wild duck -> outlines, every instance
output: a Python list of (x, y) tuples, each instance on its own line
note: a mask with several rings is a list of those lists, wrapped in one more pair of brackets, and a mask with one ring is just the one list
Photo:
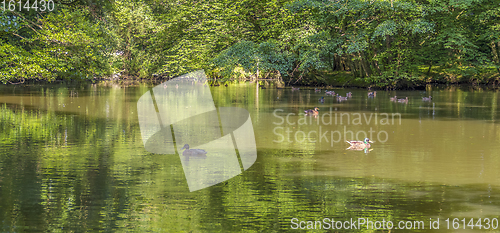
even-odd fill
[(301, 89), (299, 88), (292, 87), (292, 91), (299, 91)]
[(318, 101), (322, 103), (324, 103), (324, 97), (321, 97)]
[(430, 96), (428, 97), (422, 97), (422, 100), (425, 101), (431, 101), (432, 97)]
[(367, 138), (365, 138), (364, 141), (345, 141), (350, 144), (350, 147), (348, 149), (357, 150), (366, 149), (364, 148), (369, 148), (372, 146), (368, 143), (374, 143)]
[(376, 91), (372, 91), (374, 92), (368, 92), (368, 96), (371, 97), (376, 97)]
[(315, 92), (321, 92), (321, 89), (315, 88)]
[(398, 99), (398, 102), (401, 103), (408, 103), (408, 97), (404, 98), (406, 99)]
[(338, 96), (337, 99), (340, 101), (349, 99), (346, 97)]
[(208, 153), (204, 150), (200, 149), (189, 149), (189, 145), (187, 144), (186, 143), (182, 149), (181, 147), (181, 150), (184, 149), (183, 154), (185, 156), (203, 156), (207, 154)]
[(305, 115), (310, 116), (317, 116), (319, 113), (319, 108), (315, 107), (313, 111), (313, 109), (305, 110), (304, 113), (305, 111)]
[(334, 91), (330, 91), (326, 90), (325, 93), (327, 95), (335, 96), (335, 92)]
[(348, 92), (347, 94), (346, 92), (346, 97), (352, 97), (352, 92)]
[(393, 96), (395, 97), (390, 97), (390, 101), (397, 101), (397, 96)]

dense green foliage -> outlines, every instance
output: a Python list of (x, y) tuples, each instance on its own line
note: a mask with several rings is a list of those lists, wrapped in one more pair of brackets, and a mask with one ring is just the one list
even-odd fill
[(48, 12), (20, 11), (1, 11), (0, 16), (0, 80), (5, 83), (28, 79), (52, 80), (57, 79), (88, 79), (111, 76), (114, 72), (133, 77), (150, 78), (159, 75), (170, 77), (203, 68), (213, 77), (226, 79), (243, 76), (283, 78), (287, 82), (309, 84), (322, 84), (328, 78), (340, 73), (354, 79), (381, 86), (393, 86), (412, 85), (429, 81), (448, 82), (496, 82), (500, 74), (500, 4), (495, 0), (468, 0), (390, 1), (342, 0), (334, 1), (312, 0), (247, 0), (243, 1), (229, 0), (191, 1), (155, 0), (135, 1), (131, 0), (103, 1), (59, 1), (54, 11)]

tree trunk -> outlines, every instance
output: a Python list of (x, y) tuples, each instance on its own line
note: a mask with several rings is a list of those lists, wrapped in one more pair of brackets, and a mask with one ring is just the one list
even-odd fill
[(363, 71), (363, 67), (361, 63), (361, 59), (359, 59), (358, 63), (357, 61), (357, 66), (359, 70), (360, 77), (363, 77), (361, 78), (365, 77)]
[(335, 61), (335, 57), (333, 53), (333, 55), (330, 53), (328, 53), (328, 64), (330, 68), (331, 71), (335, 71), (335, 67), (336, 69), (335, 64), (336, 64)]
[(356, 69), (359, 73), (359, 76), (363, 78), (364, 76), (363, 72), (363, 68), (361, 64), (360, 59), (356, 60), (355, 61), (356, 55), (352, 55), (353, 62), (356, 67)]
[(358, 52), (358, 55), (360, 59), (360, 63), (365, 72), (366, 77), (370, 77), (370, 76), (372, 73), (371, 68), (367, 62), (365, 58), (365, 56), (364, 52), (360, 51), (362, 52)]
[[(497, 47), (494, 42), (491, 42), (490, 45), (492, 50), (493, 60), (494, 62), (497, 66), (497, 68), (496, 68), (499, 74), (500, 74), (500, 67), (498, 67), (500, 64), (499, 51), (496, 51), (500, 49), (500, 48), (497, 48)], [(500, 47), (500, 43), (499, 41), (499, 45), (498, 47)]]
[(497, 51), (497, 58), (498, 58), (497, 69), (497, 70), (500, 75), (500, 67), (499, 68), (498, 66), (500, 66), (500, 58), (499, 59), (500, 54), (499, 56), (500, 50), (500, 41), (498, 42), (497, 43), (497, 49), (496, 47)]
[(399, 47), (398, 56), (396, 71), (396, 76), (400, 75), (399, 74), (400, 65), (401, 61), (401, 44), (399, 41), (398, 49)]
[(257, 62), (257, 66), (256, 77), (256, 82), (258, 80), (259, 76), (259, 62)]
[(354, 78), (355, 76), (356, 78), (356, 72), (357, 72), (354, 61), (353, 61), (351, 56), (349, 55), (347, 55), (347, 59), (346, 59), (349, 65), (350, 70)]
[(346, 57), (344, 56), (339, 56), (340, 60), (339, 58), (339, 61), (341, 69), (341, 71), (347, 71), (348, 69), (348, 65), (346, 61)]
[(373, 65), (376, 69), (378, 74), (381, 75), (381, 71), (377, 61), (375, 59), (377, 55), (376, 49), (375, 46), (372, 46), (372, 50), (374, 55), (373, 58), (374, 58), (373, 63)]
[(391, 37), (387, 35), (386, 38), (386, 50), (388, 53), (389, 54), (388, 59), (388, 64), (392, 63), (393, 56), (392, 56), (393, 54), (391, 50), (390, 52), (391, 46)]

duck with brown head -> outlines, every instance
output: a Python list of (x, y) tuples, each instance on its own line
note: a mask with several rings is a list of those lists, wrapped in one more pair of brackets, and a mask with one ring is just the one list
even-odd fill
[(319, 108), (315, 107), (313, 111), (313, 109), (306, 110), (304, 111), (306, 116), (318, 116), (319, 114)]

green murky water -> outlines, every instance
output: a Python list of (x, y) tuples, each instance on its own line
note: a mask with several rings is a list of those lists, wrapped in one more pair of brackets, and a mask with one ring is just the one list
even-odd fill
[[(394, 231), (400, 221), (413, 223), (423, 221), (422, 229), (405, 231), (453, 232), (453, 226), (471, 231), (480, 231), (476, 221), (481, 218), (482, 228), (486, 227), (486, 217), (490, 223), (489, 231), (499, 231), (500, 205), (500, 130), (499, 93), (494, 91), (464, 90), (452, 87), (422, 91), (378, 91), (376, 97), (370, 99), (365, 90), (336, 89), (343, 97), (348, 90), (353, 92), (353, 98), (341, 102), (312, 90), (257, 89), (251, 83), (211, 88), (216, 107), (242, 107), (249, 111), (252, 119), (258, 154), (257, 161), (247, 171), (222, 183), (194, 192), (189, 191), (179, 156), (152, 154), (144, 149), (138, 122), (137, 100), (153, 86), (141, 85), (124, 87), (91, 85), (65, 87), (61, 85), (0, 87), (0, 227), (2, 232), (47, 231), (138, 231), (142, 232), (181, 231), (199, 232), (214, 231), (285, 231), (308, 226), (308, 221), (321, 221), (323, 229), (325, 218), (341, 222), (361, 219), (393, 222)], [(373, 141), (371, 151), (350, 151), (345, 140), (363, 139), (366, 135)], [(388, 229), (372, 229), (366, 225), (358, 225), (358, 229), (338, 229), (330, 231), (388, 232)], [(303, 117), (303, 110), (320, 107), (319, 117)], [(400, 98), (409, 97), (409, 104), (390, 102), (389, 97), (395, 95)], [(439, 229), (430, 229), (430, 222), (440, 218)], [(433, 95), (431, 102), (422, 101), (421, 96)], [(325, 104), (317, 101), (321, 96), (325, 96)], [(474, 229), (467, 225), (474, 217)], [(452, 225), (454, 217), (459, 225)]]

